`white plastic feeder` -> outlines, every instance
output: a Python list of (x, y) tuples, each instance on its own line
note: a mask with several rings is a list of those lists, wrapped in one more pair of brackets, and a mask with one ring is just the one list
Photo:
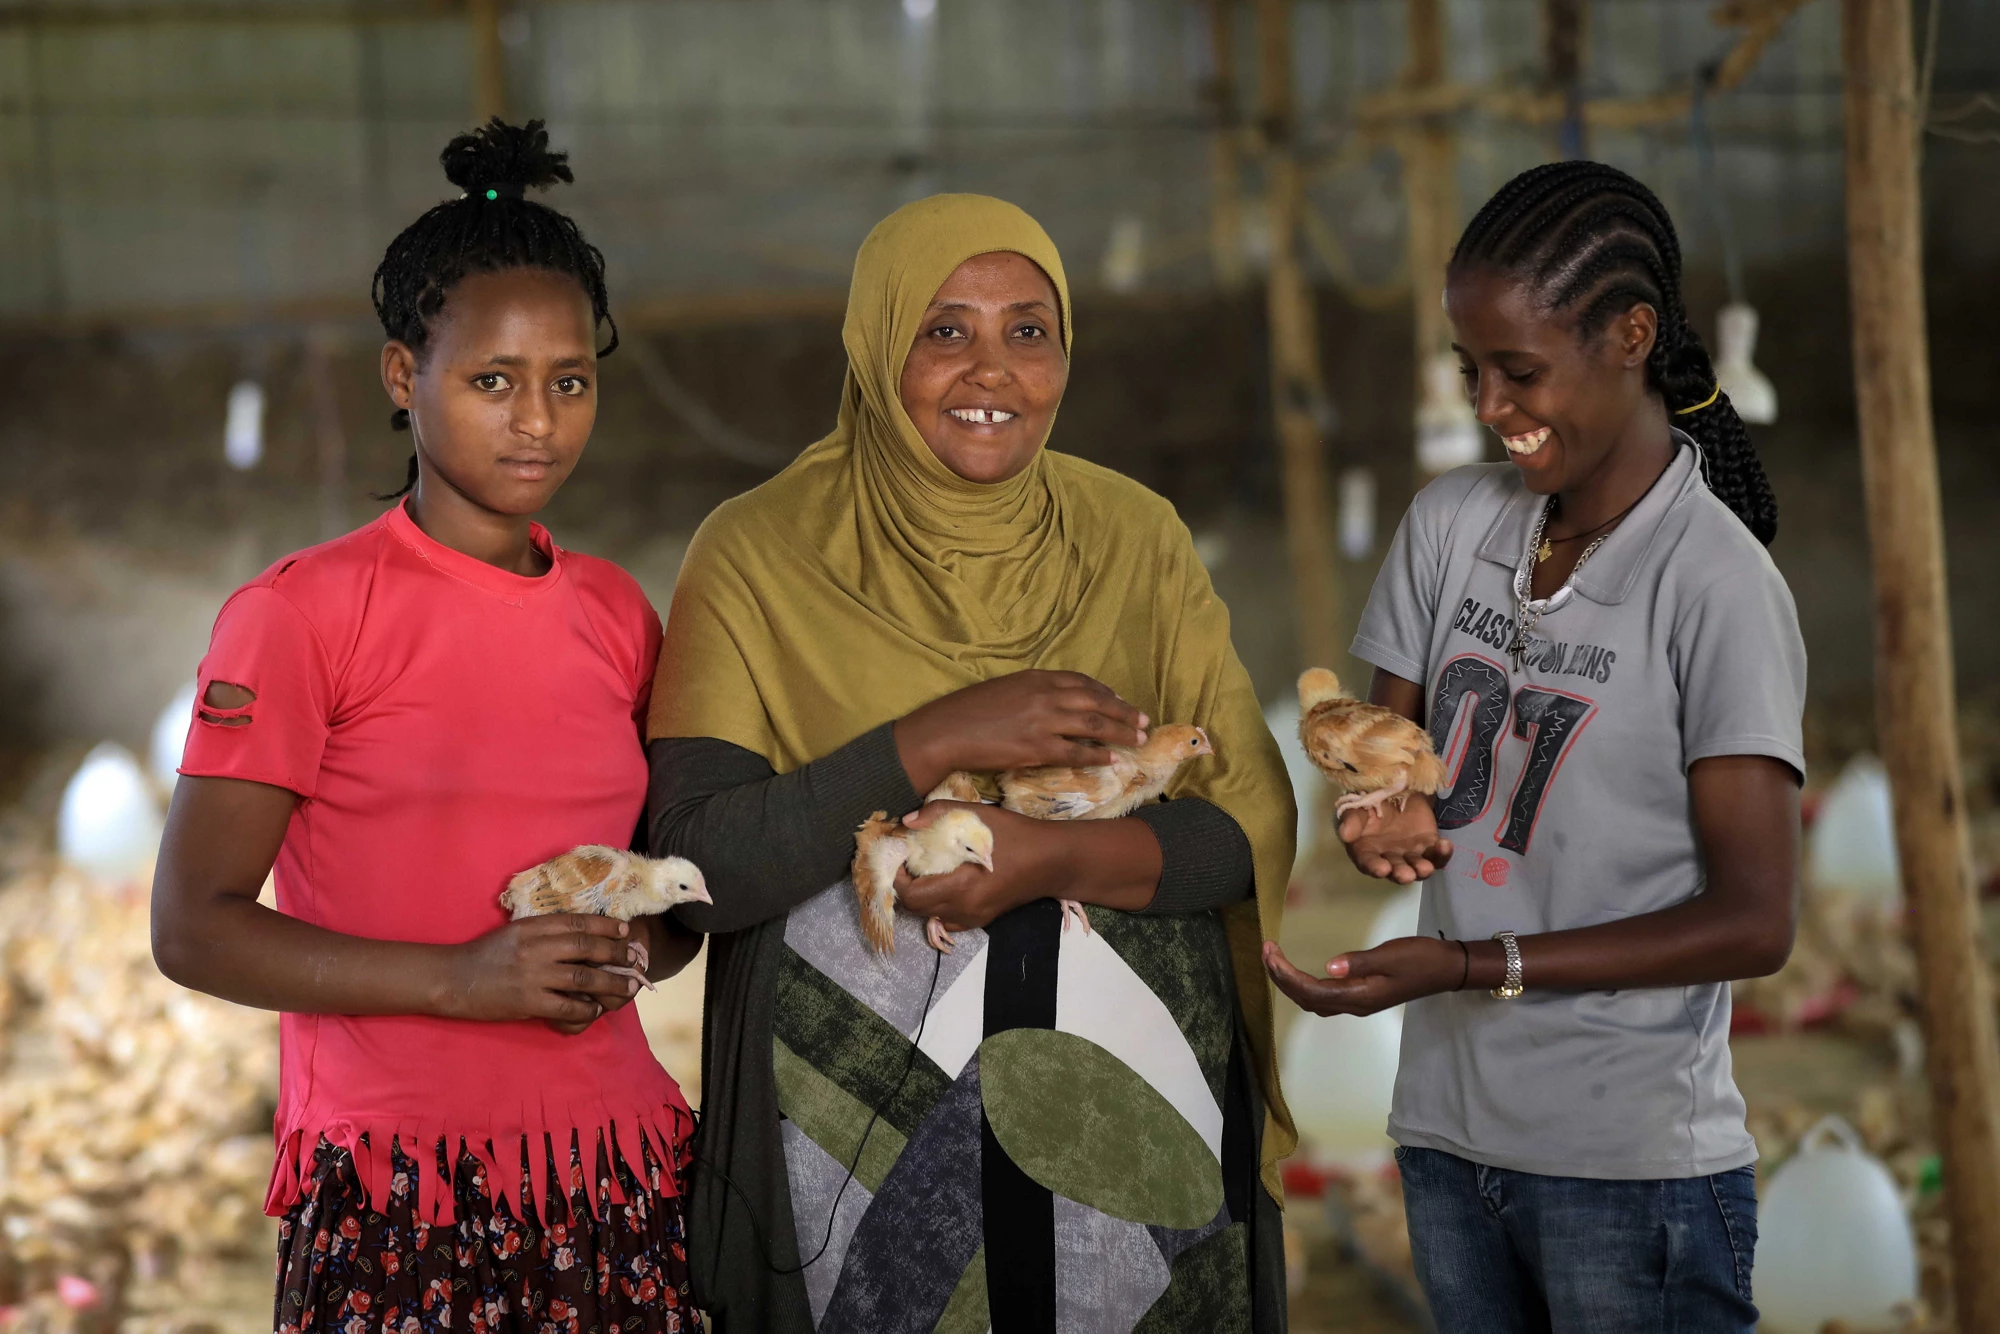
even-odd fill
[(58, 813), (58, 846), (63, 857), (98, 878), (109, 881), (126, 881), (141, 873), (157, 853), (163, 821), (144, 772), (130, 750), (107, 741), (91, 751), (66, 787)]
[(154, 780), (165, 791), (171, 793), (177, 782), (177, 772), (191, 725), (197, 683), (189, 681), (158, 714), (150, 737), (148, 752), (149, 764)]
[(1734, 302), (1723, 307), (1718, 315), (1718, 355), (1714, 363), (1718, 382), (1740, 418), (1747, 423), (1765, 425), (1774, 423), (1778, 416), (1778, 403), (1774, 385), (1752, 362), (1760, 322), (1757, 311), (1746, 303)]
[(1914, 1237), (1894, 1180), (1882, 1164), (1864, 1151), (1854, 1130), (1837, 1117), (1828, 1117), (1806, 1133), (1798, 1152), (1775, 1173), (1759, 1206), (1759, 1236), (1752, 1294), (1763, 1316), (1760, 1328), (1772, 1334), (1816, 1334), (1831, 1320), (1863, 1328), (1895, 1321), (1900, 1307), (1916, 1300), (1918, 1270)]
[(1814, 825), (1809, 862), (1813, 886), (1821, 890), (1891, 904), (1900, 898), (1899, 862), (1896, 850), (1890, 788), (1883, 765), (1873, 756), (1862, 755), (1851, 760), (1826, 795)]

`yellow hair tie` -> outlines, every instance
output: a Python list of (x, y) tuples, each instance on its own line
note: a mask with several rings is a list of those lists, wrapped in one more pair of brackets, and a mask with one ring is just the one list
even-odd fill
[(1687, 415), (1701, 410), (1715, 403), (1720, 395), (1720, 390), (1719, 382), (1706, 400), (1692, 406), (1675, 410), (1673, 415)]

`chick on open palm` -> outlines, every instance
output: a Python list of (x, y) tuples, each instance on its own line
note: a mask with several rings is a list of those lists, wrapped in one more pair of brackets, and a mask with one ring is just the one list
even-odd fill
[(1310, 668), (1299, 677), (1298, 688), (1301, 711), (1300, 740), (1312, 762), (1343, 795), (1336, 803), (1336, 816), (1353, 809), (1368, 809), (1372, 820), (1391, 799), (1402, 809), (1410, 793), (1434, 794), (1446, 777), (1427, 730), (1389, 709), (1347, 696), (1334, 672), (1321, 668)]

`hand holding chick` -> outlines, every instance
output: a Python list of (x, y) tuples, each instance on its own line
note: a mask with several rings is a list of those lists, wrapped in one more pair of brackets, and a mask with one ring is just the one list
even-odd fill
[[(712, 903), (700, 869), (682, 858), (651, 859), (639, 854), (599, 845), (583, 845), (514, 876), (499, 898), (501, 907), (509, 910), (513, 920), (560, 913), (599, 915), (623, 921), (664, 912), (683, 902)], [(654, 987), (645, 974), (651, 963), (646, 946), (635, 938), (628, 943), (635, 967), (606, 967), (605, 971), (632, 976), (649, 989)]]
[[(852, 871), (863, 935), (880, 954), (893, 952), (897, 873), (906, 868), (912, 876), (939, 875), (970, 864), (993, 870), (993, 834), (976, 811), (955, 806), (919, 828), (888, 818), (886, 811), (877, 811), (858, 828)], [(948, 953), (954, 944), (937, 917), (928, 921), (925, 935), (934, 949)]]
[[(1004, 809), (1042, 820), (1118, 819), (1161, 796), (1185, 762), (1215, 753), (1204, 730), (1190, 724), (1169, 724), (1153, 730), (1137, 747), (1106, 746), (1111, 762), (1093, 766), (1041, 766), (1011, 770), (1001, 775), (999, 782)], [(1060, 899), (1065, 927), (1073, 914), (1087, 932), (1091, 928), (1081, 902)]]

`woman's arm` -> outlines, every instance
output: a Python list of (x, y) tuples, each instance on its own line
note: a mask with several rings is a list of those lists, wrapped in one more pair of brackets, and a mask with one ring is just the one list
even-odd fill
[(307, 1013), (428, 1015), (479, 1020), (542, 1019), (565, 1031), (579, 1032), (607, 1009), (626, 1003), (637, 984), (593, 966), (627, 963), (626, 924), (602, 917), (570, 915), (529, 918), (461, 945), (429, 945), (355, 937), (321, 928), (260, 905), (256, 898), (276, 858), (298, 797), (284, 788), (238, 779), (183, 777), (176, 786), (156, 870), (152, 914), (154, 956), (162, 972), (184, 986), (257, 1008)]
[[(1689, 784), (1696, 832), (1707, 874), (1703, 892), (1683, 904), (1610, 923), (1519, 938), (1524, 983), (1533, 989), (1588, 990), (1681, 986), (1760, 976), (1777, 971), (1789, 956), (1795, 930), (1799, 848), (1799, 783), (1795, 771), (1782, 761), (1752, 754), (1701, 759), (1690, 767)], [(1329, 961), (1327, 979), (1315, 979), (1292, 966), (1274, 944), (1266, 946), (1266, 962), (1276, 983), (1302, 1007), (1320, 1013), (1370, 1013), (1417, 997), (1463, 988), (1493, 988), (1504, 979), (1504, 953), (1497, 941), (1455, 942), (1411, 936)], [(1404, 850), (1437, 838), (1429, 802), (1413, 800), (1379, 837)], [(1354, 839), (1349, 852), (1364, 871), (1362, 841)]]
[(852, 860), (854, 830), (876, 810), (902, 814), (920, 801), (900, 763), (891, 726), (884, 724), (785, 776), (776, 774), (764, 756), (715, 738), (661, 738), (650, 743), (649, 834), (654, 855), (680, 855), (700, 867), (715, 903), (682, 905), (673, 915), (688, 928), (707, 934), (737, 931), (780, 916), (844, 877)]
[[(1101, 744), (1075, 740), (1078, 734), (1121, 745), (1137, 738), (1144, 717), (1098, 683), (1073, 673), (1027, 671), (952, 693), (783, 776), (755, 752), (714, 738), (662, 738), (652, 742), (651, 839), (655, 854), (684, 856), (702, 868), (716, 904), (682, 906), (675, 915), (690, 928), (709, 933), (738, 930), (781, 915), (841, 879), (851, 865), (854, 829), (877, 810), (900, 816), (918, 806), (919, 794), (954, 770), (985, 771), (1032, 763), (1103, 762)], [(955, 925), (981, 925), (1014, 904), (1043, 897), (1058, 883), (1080, 901), (1131, 910), (1147, 909), (1165, 884), (1164, 912), (1222, 907), (1247, 895), (1250, 882), (1248, 843), (1232, 819), (1206, 803), (1188, 802), (1150, 809), (1144, 818), (1053, 824), (982, 807), (996, 833), (996, 876), (975, 868), (927, 880), (911, 910), (934, 901)], [(1177, 852), (1163, 882), (1163, 843)]]

